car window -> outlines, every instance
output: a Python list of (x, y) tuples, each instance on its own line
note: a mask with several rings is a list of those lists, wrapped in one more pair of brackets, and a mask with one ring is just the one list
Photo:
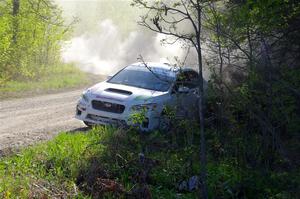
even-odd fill
[(164, 69), (156, 69), (150, 70), (144, 66), (143, 66), (132, 65), (125, 68), (118, 73), (109, 80), (107, 81), (110, 83), (121, 84), (136, 87), (152, 90), (159, 91), (163, 91), (163, 92), (167, 91), (175, 80), (175, 73), (170, 70)]
[(199, 76), (197, 72), (190, 70), (192, 71), (183, 71), (178, 74), (176, 81), (175, 88), (179, 89), (177, 88), (180, 86), (182, 86), (187, 87), (191, 89), (195, 88), (199, 85), (197, 84)]

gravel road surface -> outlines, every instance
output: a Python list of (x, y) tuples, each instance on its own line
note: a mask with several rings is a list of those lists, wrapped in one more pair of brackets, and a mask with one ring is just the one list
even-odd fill
[(74, 118), (75, 109), (76, 103), (84, 89), (77, 90), (54, 94), (49, 94), (40, 96), (25, 98), (0, 101), (0, 151), (9, 148), (18, 148), (21, 146), (25, 146), (53, 138), (56, 134), (62, 131), (73, 131), (83, 129), (84, 125), (79, 121)]

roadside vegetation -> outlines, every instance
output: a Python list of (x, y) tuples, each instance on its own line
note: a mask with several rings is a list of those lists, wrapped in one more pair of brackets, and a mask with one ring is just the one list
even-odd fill
[(17, 96), (24, 92), (37, 93), (60, 89), (73, 87), (86, 84), (88, 79), (86, 74), (75, 68), (74, 66), (61, 63), (61, 59), (60, 55), (63, 42), (68, 39), (72, 30), (72, 24), (65, 24), (61, 15), (61, 11), (53, 1), (45, 0), (46, 1), (30, 0), (13, 0), (11, 1), (1, 1), (0, 6), (0, 14), (1, 12), (0, 22), (0, 97)]
[[(0, 159), (0, 198), (118, 198), (197, 198), (197, 190), (188, 190), (188, 186), (183, 186), (182, 183), (187, 182), (193, 176), (197, 175), (200, 166), (198, 161), (197, 142), (191, 143), (181, 134), (163, 134), (158, 132), (148, 133), (140, 133), (134, 129), (126, 130), (112, 128), (97, 127), (87, 132), (60, 133), (54, 140), (24, 149), (19, 153)], [(209, 196), (214, 198), (296, 198), (298, 193), (297, 181), (299, 182), (299, 172), (267, 171), (263, 174), (249, 168), (241, 170), (234, 159), (230, 158), (214, 159), (216, 147), (214, 141), (216, 139), (213, 133), (208, 138), (210, 151), (208, 169), (209, 174), (208, 181)], [(200, 137), (196, 133), (195, 138)]]
[[(212, 161), (205, 157), (210, 155), (211, 146), (205, 147), (211, 133), (216, 133), (215, 142), (219, 161), (226, 157), (233, 160), (238, 165), (237, 169), (248, 171), (249, 167), (261, 174), (262, 180), (265, 172), (273, 172), (279, 170), (291, 172), (299, 167), (299, 162), (294, 154), (299, 154), (300, 145), (295, 143), (296, 139), (299, 143), (300, 120), (300, 97), (299, 92), (300, 84), (300, 50), (300, 33), (299, 29), (300, 7), (299, 1), (287, 0), (258, 1), (252, 0), (208, 1), (204, 0), (174, 1), (161, 0), (155, 1), (133, 0), (132, 5), (145, 11), (137, 23), (150, 31), (168, 36), (162, 42), (172, 45), (180, 40), (187, 49), (187, 54), (191, 48), (197, 56), (197, 66), (199, 73), (199, 98), (198, 102), (200, 135), (199, 158), (201, 165), (199, 172), (202, 193), (198, 198), (209, 199), (208, 189), (211, 171), (205, 169)], [(211, 71), (207, 100), (203, 91), (203, 66), (208, 67)], [(245, 181), (241, 186), (247, 186)], [(284, 198), (290, 196), (281, 196), (278, 198)], [(184, 67), (184, 63), (179, 65)]]
[[(4, 84), (0, 86), (0, 99), (12, 97), (19, 97), (29, 95), (42, 94), (51, 92), (56, 91), (82, 87), (96, 80), (96, 75), (88, 74), (81, 71), (73, 65), (60, 64), (62, 65), (50, 67), (49, 69), (45, 70), (41, 76), (33, 79), (29, 79), (7, 80)], [(100, 75), (98, 81), (100, 81)]]

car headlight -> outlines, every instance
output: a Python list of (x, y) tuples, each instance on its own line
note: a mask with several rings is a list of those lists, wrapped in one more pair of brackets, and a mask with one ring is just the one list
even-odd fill
[(156, 110), (157, 106), (157, 104), (155, 103), (148, 103), (150, 104), (145, 104), (133, 105), (131, 108), (132, 111), (143, 111), (141, 110), (150, 111), (148, 110), (152, 111)]

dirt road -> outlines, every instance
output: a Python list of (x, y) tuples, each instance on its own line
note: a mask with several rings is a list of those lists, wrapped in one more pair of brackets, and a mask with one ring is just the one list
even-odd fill
[(25, 146), (36, 143), (36, 142), (49, 139), (53, 137), (58, 133), (62, 131), (70, 131), (82, 128), (84, 125), (79, 121), (74, 118), (75, 108), (76, 103), (83, 89), (80, 90), (64, 92), (63, 93), (51, 94), (41, 96), (17, 99), (0, 101), (0, 151), (7, 148), (17, 148), (21, 146)]

